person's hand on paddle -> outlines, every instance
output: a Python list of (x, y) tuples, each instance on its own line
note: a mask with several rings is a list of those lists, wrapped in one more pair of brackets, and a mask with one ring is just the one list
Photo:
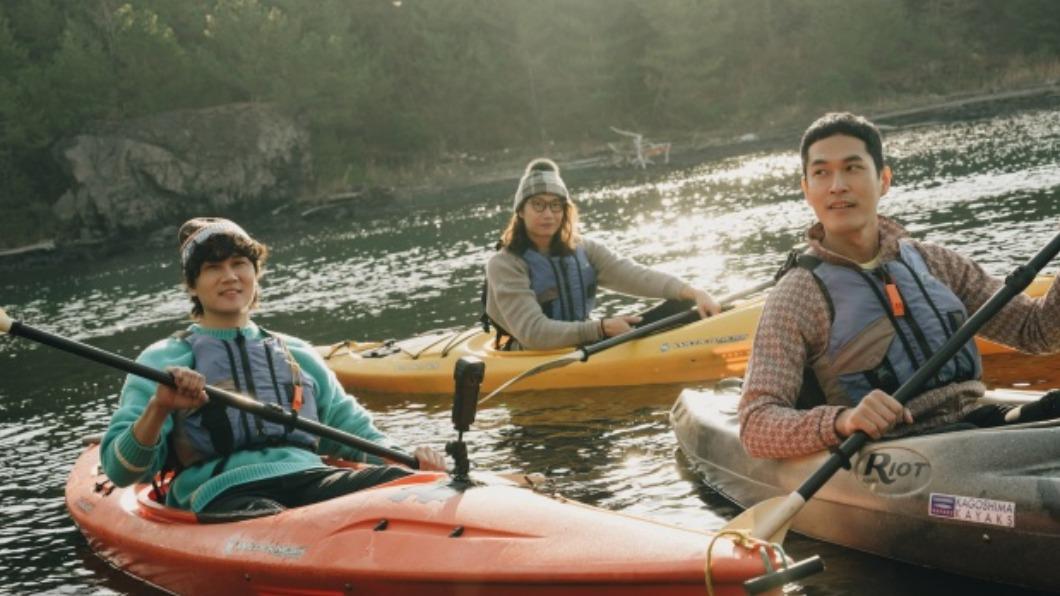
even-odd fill
[(158, 442), (164, 422), (172, 411), (184, 409), (194, 409), (203, 406), (209, 400), (205, 392), (206, 380), (200, 373), (185, 367), (167, 367), (166, 370), (172, 377), (175, 387), (160, 383), (155, 393), (138, 419), (133, 425), (132, 432), (135, 438), (141, 445), (150, 446)]
[(185, 367), (167, 367), (166, 371), (172, 375), (176, 387), (171, 387), (159, 384), (152, 401), (160, 407), (169, 411), (187, 409), (195, 409), (204, 405), (209, 400), (205, 390), (206, 382), (205, 377), (196, 371)]
[(888, 394), (877, 389), (872, 391), (861, 400), (856, 407), (843, 410), (836, 418), (835, 427), (838, 434), (842, 437), (847, 437), (859, 430), (863, 431), (874, 440), (878, 440), (887, 432), (901, 422), (910, 424), (914, 421), (910, 411)]
[(639, 315), (624, 315), (616, 317), (601, 320), (601, 327), (605, 337), (613, 337), (628, 332), (632, 329), (632, 325), (639, 323), (642, 319)]
[(686, 285), (682, 290), (679, 296), (681, 300), (694, 300), (702, 318), (706, 318), (721, 313), (721, 307), (711, 294), (702, 289)]
[(446, 467), (445, 456), (439, 451), (427, 446), (419, 446), (414, 450), (413, 455), (419, 462), (419, 470), (424, 471), (446, 471)]

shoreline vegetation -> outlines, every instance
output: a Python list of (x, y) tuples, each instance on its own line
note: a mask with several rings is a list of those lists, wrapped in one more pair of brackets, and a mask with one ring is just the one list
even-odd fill
[(56, 157), (56, 147), (96, 123), (131, 121), (143, 116), (244, 102), (273, 104), (306, 126), (314, 175), (289, 204), (270, 211), (282, 217), (327, 212), (329, 205), (360, 200), (367, 194), (411, 208), (459, 200), (464, 188), (516, 180), (528, 158), (548, 154), (568, 171), (609, 166), (610, 147), (631, 143), (614, 128), (672, 144), (671, 166), (768, 147), (794, 146), (803, 127), (822, 112), (840, 109), (861, 112), (882, 121), (906, 122), (917, 114), (1041, 92), (1055, 94), (1060, 75), (1060, 12), (1050, 0), (963, 0), (764, 0), (730, 1), (546, 0), (529, 4), (518, 0), (368, 0), (351, 4), (344, 0), (209, 0), (191, 3), (143, 0), (11, 0), (0, 6), (0, 206), (0, 250), (17, 251), (54, 238), (61, 252), (74, 234), (58, 225), (52, 206), (74, 183)]

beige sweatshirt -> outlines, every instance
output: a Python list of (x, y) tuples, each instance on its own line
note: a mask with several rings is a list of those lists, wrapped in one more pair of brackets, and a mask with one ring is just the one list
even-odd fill
[[(832, 326), (826, 299), (809, 271), (799, 268), (789, 271), (768, 295), (754, 339), (739, 411), (741, 439), (745, 448), (753, 457), (786, 458), (817, 452), (840, 443), (834, 422), (843, 406), (823, 405), (807, 410), (794, 409), (806, 364), (825, 356)], [(1032, 354), (1050, 353), (1060, 350), (1060, 282), (1038, 300), (1020, 294), (981, 329), (978, 335)], [(913, 241), (933, 275), (950, 288), (964, 304), (971, 316), (1004, 282), (986, 273), (979, 265), (955, 252), (933, 244)], [(887, 435), (891, 437), (912, 434), (957, 421), (975, 407), (974, 401), (983, 395), (985, 387), (980, 381), (968, 381), (930, 390), (907, 402), (915, 421), (912, 425), (900, 424)], [(908, 235), (897, 223), (880, 215), (880, 262), (892, 261), (898, 253), (898, 239)], [(818, 222), (807, 234), (811, 254), (831, 263), (855, 267), (855, 263), (822, 247), (823, 229)]]
[[(599, 320), (572, 322), (552, 320), (544, 314), (530, 285), (528, 265), (521, 257), (502, 248), (487, 262), (486, 275), (488, 286), (486, 308), (488, 315), (511, 334), (524, 349), (545, 350), (586, 344), (604, 339)], [(686, 282), (669, 274), (653, 270), (612, 252), (602, 243), (583, 237), (580, 241), (590, 263), (596, 271), (598, 285), (622, 293), (652, 298), (677, 299)]]

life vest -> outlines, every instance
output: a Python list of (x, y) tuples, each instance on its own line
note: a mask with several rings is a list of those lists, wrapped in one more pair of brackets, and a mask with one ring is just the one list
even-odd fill
[[(233, 340), (224, 340), (205, 334), (183, 332), (176, 336), (190, 345), (194, 356), (194, 369), (204, 376), (208, 384), (235, 391), (265, 404), (273, 404), (306, 419), (319, 422), (316, 400), (317, 387), (313, 378), (303, 374), (283, 339), (265, 332), (264, 339), (248, 340), (238, 331)], [(183, 467), (218, 457), (225, 458), (235, 451), (281, 445), (289, 445), (316, 451), (320, 440), (315, 436), (295, 428), (269, 421), (234, 408), (211, 401), (199, 409), (177, 411), (171, 443), (176, 458)]]
[(589, 262), (584, 247), (579, 245), (571, 255), (547, 257), (533, 249), (527, 249), (522, 256), (529, 269), (530, 285), (545, 315), (550, 319), (565, 321), (582, 321), (587, 320), (595, 306), (597, 287), (597, 278), (595, 270)]
[[(810, 365), (799, 406), (808, 407), (824, 401), (840, 405), (855, 404), (875, 388), (892, 394), (916, 372), (955, 332), (968, 316), (967, 309), (953, 291), (931, 274), (921, 254), (908, 241), (899, 241), (899, 254), (896, 259), (869, 271), (831, 264), (806, 254), (799, 258), (799, 266), (810, 271), (828, 301), (831, 315), (831, 328), (826, 355)], [(974, 340), (968, 341), (924, 387), (925, 391), (954, 383), (979, 379), (982, 373), (981, 358)], [(815, 381), (822, 394), (817, 397), (807, 396), (806, 388)]]

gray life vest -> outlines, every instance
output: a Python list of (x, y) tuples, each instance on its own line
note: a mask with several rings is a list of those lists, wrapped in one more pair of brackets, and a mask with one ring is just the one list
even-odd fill
[[(813, 257), (801, 257), (798, 264), (812, 273), (829, 303), (832, 321), (826, 356), (810, 366), (825, 400), (829, 403), (844, 405), (855, 404), (875, 388), (892, 394), (930, 358), (967, 318), (967, 309), (953, 291), (931, 274), (921, 254), (908, 241), (899, 241), (900, 252), (897, 258), (871, 272), (832, 264)], [(973, 338), (923, 387), (924, 391), (959, 382), (980, 379), (982, 371), (981, 358)], [(888, 284), (897, 288), (899, 304), (892, 300)], [(800, 405), (815, 405), (812, 397), (805, 403), (805, 393), (800, 399)]]
[(522, 256), (529, 268), (530, 285), (545, 315), (550, 319), (565, 321), (580, 321), (587, 320), (595, 306), (597, 287), (597, 274), (589, 262), (583, 246), (579, 245), (571, 256), (547, 257), (533, 249), (526, 250)]
[[(224, 340), (200, 333), (182, 333), (177, 336), (190, 344), (194, 357), (194, 368), (205, 377), (208, 384), (240, 393), (266, 404), (272, 404), (312, 421), (318, 421), (315, 380), (301, 371), (282, 338), (266, 333), (265, 339), (247, 340), (238, 330), (235, 340)], [(176, 412), (172, 443), (177, 460), (185, 467), (200, 462), (229, 455), (235, 451), (273, 446), (288, 445), (316, 451), (320, 439), (303, 431), (267, 420), (212, 401), (195, 410), (184, 410)]]

